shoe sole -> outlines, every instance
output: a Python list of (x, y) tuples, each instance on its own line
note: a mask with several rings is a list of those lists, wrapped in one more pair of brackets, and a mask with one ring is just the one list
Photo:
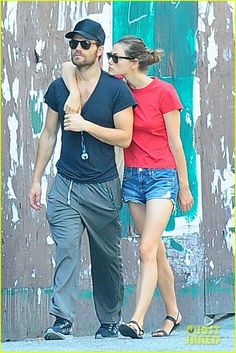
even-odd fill
[(127, 337), (129, 337), (133, 339), (143, 339), (143, 336), (139, 336), (135, 331), (135, 330), (130, 327), (129, 326), (124, 324), (120, 324), (119, 328), (119, 332), (120, 332), (122, 336)]
[(44, 339), (47, 340), (62, 340), (69, 339), (73, 338), (73, 335), (71, 334), (65, 335), (61, 333), (57, 332), (53, 331), (55, 330), (49, 329), (48, 329), (44, 335)]
[(113, 338), (117, 338), (118, 336), (119, 335), (109, 336), (103, 336), (100, 334), (99, 334), (95, 336), (95, 339), (100, 339)]

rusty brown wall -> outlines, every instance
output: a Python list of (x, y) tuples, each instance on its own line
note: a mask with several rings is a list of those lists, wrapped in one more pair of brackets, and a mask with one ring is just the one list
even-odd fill
[[(27, 205), (27, 194), (31, 180), (38, 140), (44, 123), (45, 109), (43, 94), (51, 81), (60, 74), (61, 63), (70, 57), (64, 38), (66, 30), (71, 29), (78, 20), (88, 15), (102, 23), (108, 36), (105, 49), (110, 49), (112, 41), (112, 5), (108, 2), (79, 2), (6, 2), (2, 4), (3, 31), (2, 66), (2, 84), (3, 109), (2, 130), (3, 140), (2, 163), (3, 174), (2, 195), (3, 218), (2, 223), (2, 283), (3, 339), (17, 339), (27, 337), (40, 337), (45, 328), (53, 320), (48, 316), (47, 309), (52, 293), (52, 278), (55, 266), (54, 253), (54, 245), (45, 219), (46, 193), (55, 174), (55, 164), (59, 151), (59, 143), (54, 158), (48, 165), (42, 182), (43, 188), (43, 211), (39, 213), (32, 211)], [(225, 2), (219, 3), (202, 2), (198, 8), (198, 27), (197, 69), (194, 73), (194, 124), (195, 144), (198, 161), (198, 190), (199, 196), (198, 215), (203, 215), (193, 224), (188, 223), (183, 227), (177, 227), (165, 239), (169, 258), (174, 270), (179, 303), (186, 323), (201, 323), (205, 313), (212, 313), (228, 312), (232, 310), (233, 289), (233, 243), (234, 229), (232, 225), (233, 213), (233, 191), (232, 187), (233, 163), (233, 39), (233, 17), (232, 3)], [(79, 296), (77, 319), (75, 325), (76, 335), (93, 334), (98, 324), (94, 312), (92, 300), (89, 253), (85, 236), (83, 243), (80, 276), (81, 290)], [(127, 215), (122, 216), (123, 225), (127, 222), (123, 247), (124, 269), (126, 290), (123, 314), (125, 319), (130, 319), (130, 312), (134, 306), (135, 288), (138, 271), (138, 240), (134, 235)], [(160, 323), (165, 313), (157, 291), (147, 316), (146, 329), (151, 330)], [(143, 18), (149, 10), (149, 4), (140, 2), (131, 9), (132, 16), (128, 18), (133, 20), (136, 13), (138, 18)], [(167, 52), (167, 60), (171, 65), (171, 73), (174, 77), (178, 76), (176, 67), (172, 65)], [(169, 28), (165, 22), (167, 34), (172, 31), (170, 17)], [(176, 10), (179, 2), (172, 2)], [(226, 293), (227, 301), (222, 300)], [(151, 16), (146, 18), (151, 22)]]

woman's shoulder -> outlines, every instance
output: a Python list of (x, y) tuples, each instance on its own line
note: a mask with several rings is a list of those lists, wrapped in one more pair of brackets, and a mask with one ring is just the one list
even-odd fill
[(153, 81), (155, 84), (157, 86), (165, 88), (172, 88), (173, 86), (172, 84), (168, 82), (163, 79), (157, 78), (159, 77), (155, 77), (154, 76)]

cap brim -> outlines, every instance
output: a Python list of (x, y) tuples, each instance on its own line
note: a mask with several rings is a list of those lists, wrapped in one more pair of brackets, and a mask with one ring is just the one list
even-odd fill
[(96, 38), (93, 36), (92, 36), (89, 34), (83, 31), (71, 31), (73, 32), (68, 32), (65, 36), (66, 38), (71, 39), (72, 39), (74, 35), (79, 34), (83, 36), (84, 38), (88, 39), (92, 39), (97, 40), (97, 38)]

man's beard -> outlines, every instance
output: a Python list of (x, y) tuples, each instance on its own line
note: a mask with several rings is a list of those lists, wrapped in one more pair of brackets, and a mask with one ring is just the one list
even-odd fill
[(83, 58), (85, 59), (82, 61), (80, 61), (74, 60), (73, 56), (71, 56), (72, 63), (79, 69), (82, 68), (88, 68), (92, 66), (93, 66), (96, 61), (97, 57), (96, 56), (92, 58), (88, 59)]

